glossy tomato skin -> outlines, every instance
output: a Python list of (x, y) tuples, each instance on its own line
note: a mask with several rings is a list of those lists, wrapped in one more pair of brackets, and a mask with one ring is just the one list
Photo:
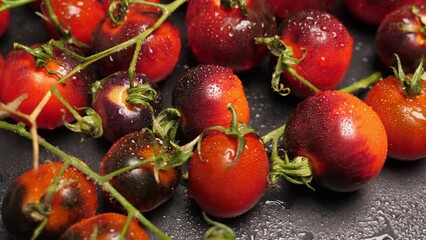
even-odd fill
[[(61, 26), (65, 31), (69, 31), (70, 34), (78, 40), (90, 46), (92, 42), (92, 34), (97, 27), (97, 26), (105, 16), (102, 4), (96, 0), (49, 0), (53, 10)], [(51, 21), (43, 21), (43, 24), (48, 34), (52, 38), (59, 39), (60, 37)], [(50, 19), (46, 4), (43, 0), (41, 7), (42, 13)]]
[(255, 37), (266, 37), (276, 35), (276, 21), (266, 4), (263, 0), (246, 0), (246, 8), (248, 13), (245, 18), (238, 7), (230, 10), (221, 5), (221, 1), (215, 0), (191, 0), (188, 5), (185, 18), (185, 24), (188, 37), (189, 46), (192, 52), (198, 61), (203, 64), (214, 64), (228, 67), (237, 72), (246, 71), (260, 64), (268, 54), (267, 48), (261, 44), (255, 44)]
[[(19, 177), (9, 186), (2, 203), (2, 218), (4, 226), (8, 232), (20, 239), (29, 239), (42, 220), (32, 217), (31, 213), (35, 212), (28, 210), (28, 204), (34, 203), (38, 203), (43, 197), (44, 192), (58, 173), (63, 163), (55, 162), (49, 162), (41, 165), (36, 169), (31, 169)], [(98, 203), (96, 187), (92, 181), (88, 180), (86, 176), (74, 168), (68, 167), (61, 178), (60, 182), (72, 181), (55, 193), (51, 206), (51, 212), (48, 216), (48, 221), (39, 239), (56, 239), (69, 227), (82, 219), (93, 216), (96, 212)]]
[(237, 150), (237, 146), (238, 142), (236, 138), (230, 137), (223, 133), (208, 134), (202, 141), (201, 146), (201, 158), (197, 151), (195, 151), (189, 162), (188, 171), (189, 196), (209, 215), (220, 218), (230, 218), (238, 216), (250, 210), (261, 198), (268, 184), (269, 164), (268, 157), (263, 144), (255, 133), (245, 134), (246, 145), (241, 155), (238, 160), (234, 161)]
[(306, 0), (302, 1), (286, 0), (266, 0), (271, 9), (274, 15), (279, 19), (284, 19), (288, 17), (292, 14), (300, 12), (300, 11), (316, 9), (316, 10), (327, 11), (331, 9), (335, 5), (335, 0)]
[[(172, 197), (180, 181), (181, 175), (181, 169), (178, 167), (159, 170), (159, 183), (157, 183), (154, 177), (154, 164), (146, 164), (127, 172), (114, 177), (109, 182), (119, 192), (134, 206), (141, 212), (146, 212), (154, 209), (162, 204)], [(162, 140), (151, 133), (147, 131), (138, 131), (127, 134), (114, 143), (101, 162), (100, 170), (100, 174), (103, 175), (113, 172), (124, 167), (130, 166), (153, 156), (159, 152), (162, 147)], [(111, 204), (118, 209), (123, 210), (122, 206), (113, 198), (109, 197), (109, 193), (105, 192), (106, 195)], [(172, 149), (167, 148), (164, 154), (172, 154)]]
[(426, 3), (426, 0), (345, 0), (345, 3), (348, 9), (352, 14), (355, 18), (362, 22), (376, 26), (379, 25), (386, 15), (399, 8), (405, 5), (416, 4), (422, 4)]
[(400, 86), (395, 77), (391, 76), (384, 79), (379, 82), (370, 90), (364, 101), (375, 110), (381, 119), (385, 127), (387, 133), (389, 149), (388, 156), (395, 159), (404, 160), (417, 160), (426, 157), (426, 83), (422, 80), (422, 89), (421, 94), (415, 97), (409, 97), (402, 91)]
[(232, 117), (231, 112), (227, 109), (228, 103), (232, 104), (236, 111), (238, 120), (248, 124), (250, 116), (250, 110), (241, 80), (233, 72), (230, 68), (214, 65), (199, 65), (199, 66), (188, 69), (176, 82), (172, 92), (172, 105), (179, 110), (182, 116), (180, 126), (185, 136), (190, 139), (194, 138), (202, 132), (206, 128), (214, 126), (221, 126), (228, 127)]
[[(9, 10), (5, 10), (0, 12), (0, 37), (5, 33), (8, 27), (10, 19), (10, 15)], [(2, 5), (0, 2), (0, 6)]]
[[(119, 239), (122, 230), (125, 226), (127, 216), (121, 214), (113, 213), (104, 213), (83, 220), (71, 226), (58, 240), (76, 240), (87, 239), (98, 240)], [(124, 239), (131, 240), (148, 240), (149, 237), (145, 230), (140, 226), (136, 220), (132, 220), (124, 237)], [(96, 228), (97, 234), (95, 239), (92, 235), (95, 230)]]
[[(297, 59), (302, 58), (304, 49), (306, 50), (306, 55), (300, 63), (292, 65), (298, 74), (310, 82), (320, 90), (329, 90), (334, 89), (340, 84), (348, 69), (351, 61), (353, 50), (353, 39), (343, 24), (336, 18), (330, 14), (325, 12), (314, 10), (309, 11), (304, 11), (297, 14), (293, 15), (283, 22), (280, 37), (285, 44), (293, 50), (293, 57)], [(286, 71), (282, 74), (285, 85), (289, 86), (293, 95), (299, 98), (304, 98), (314, 93), (311, 90)]]
[[(425, 4), (416, 6), (419, 11), (417, 17), (413, 12), (413, 5), (408, 5), (400, 8), (392, 12), (385, 17), (378, 28), (376, 36), (376, 47), (378, 55), (383, 64), (388, 67), (392, 66), (397, 67), (396, 59), (394, 54), (398, 54), (405, 72), (414, 72), (420, 63), (421, 58), (426, 62), (424, 57), (426, 54), (426, 35), (423, 30), (424, 24), (419, 17), (426, 18), (426, 0)], [(401, 24), (405, 29), (407, 30), (402, 29)], [(426, 68), (426, 63), (423, 64)]]
[(324, 91), (306, 99), (298, 105), (287, 122), (284, 137), (284, 148), (292, 159), (297, 156), (302, 156), (309, 159), (313, 174), (313, 181), (327, 189), (340, 192), (355, 191), (365, 186), (374, 180), (379, 174), (385, 162), (387, 151), (387, 138), (385, 129), (378, 115), (367, 105), (359, 99), (350, 94), (338, 91)]
[[(152, 126), (152, 115), (151, 111), (148, 107), (143, 105), (133, 106), (125, 101), (128, 96), (127, 91), (130, 86), (128, 72), (121, 71), (107, 77), (101, 81), (99, 86), (93, 98), (93, 109), (98, 113), (102, 120), (102, 125), (105, 139), (111, 142), (114, 142), (126, 134), (135, 131)], [(143, 74), (135, 74), (135, 85), (140, 84), (148, 84), (159, 94), (151, 101), (149, 103), (152, 107), (154, 111), (154, 115), (158, 114), (162, 108), (162, 98), (158, 87), (154, 84)]]
[[(49, 74), (47, 69), (58, 72), (62, 77), (67, 74), (79, 63), (74, 58), (58, 49), (54, 48), (53, 53), (58, 62), (51, 59), (47, 60), (46, 67), (36, 67), (34, 59), (30, 54), (22, 50), (14, 50), (10, 52), (5, 60), (0, 79), (2, 87), (0, 89), (0, 102), (9, 103), (23, 94), (27, 94), (27, 98), (22, 102), (18, 109), (23, 113), (28, 114), (32, 113), (48, 91), (50, 91), (51, 87), (59, 81), (59, 77), (54, 74)], [(66, 80), (66, 85), (62, 84), (56, 85), (59, 92), (70, 105), (78, 109), (89, 105), (90, 91), (91, 84), (94, 78), (92, 69), (89, 67), (72, 76)], [(37, 127), (41, 129), (52, 129), (63, 126), (63, 114), (62, 109), (66, 110), (64, 106), (56, 96), (52, 95), (46, 105), (36, 119)], [(65, 121), (70, 122), (75, 120), (67, 109), (66, 114)]]
[[(178, 61), (181, 49), (181, 39), (179, 29), (173, 25), (170, 21), (165, 21), (159, 28), (146, 38), (142, 46), (136, 66), (136, 72), (145, 74), (155, 83), (164, 80), (168, 75), (172, 73)], [(128, 13), (123, 23), (115, 27), (108, 18), (103, 21), (94, 33), (94, 40), (93, 47), (95, 52), (99, 52), (112, 47), (138, 35), (153, 25), (157, 20), (159, 16), (155, 13), (142, 11), (133, 10)], [(98, 65), (101, 72), (105, 76), (121, 70), (125, 71), (129, 68), (135, 48), (134, 45), (100, 60)]]

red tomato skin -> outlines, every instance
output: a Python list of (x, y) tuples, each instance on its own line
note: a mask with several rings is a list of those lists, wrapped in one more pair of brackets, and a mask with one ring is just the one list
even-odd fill
[[(422, 32), (423, 25), (418, 17), (412, 13), (412, 9), (413, 5), (407, 5), (396, 10), (388, 14), (383, 20), (379, 26), (376, 36), (376, 49), (379, 57), (383, 64), (388, 67), (392, 66), (397, 67), (396, 57), (393, 54), (398, 54), (405, 72), (414, 72), (420, 63), (421, 58), (424, 60), (424, 67), (426, 67), (426, 60), (424, 57), (426, 54), (426, 35)], [(426, 16), (426, 4), (421, 5), (416, 5), (419, 11), (419, 15), (425, 18)], [(413, 32), (409, 32), (402, 30), (400, 24), (403, 24), (403, 26)]]
[(201, 160), (197, 150), (194, 153), (189, 162), (188, 172), (189, 196), (194, 199), (201, 208), (209, 215), (220, 218), (230, 218), (238, 216), (248, 211), (259, 201), (268, 185), (269, 164), (268, 157), (263, 144), (255, 134), (249, 134), (245, 135), (246, 145), (240, 157), (237, 162), (233, 162), (237, 149), (237, 140), (222, 133), (208, 134), (202, 141), (201, 150)]
[[(31, 114), (45, 95), (59, 79), (56, 75), (48, 73), (47, 69), (44, 67), (37, 68), (33, 57), (28, 53), (22, 50), (13, 50), (8, 55), (3, 66), (0, 79), (2, 87), (0, 89), (0, 101), (7, 103), (12, 101), (23, 94), (29, 95), (21, 104), (18, 109), (25, 114)], [(78, 109), (89, 105), (89, 100), (91, 83), (94, 78), (89, 67), (68, 79), (66, 85), (60, 84), (56, 86), (61, 95), (68, 101), (70, 105)], [(37, 127), (41, 129), (53, 129), (64, 125), (62, 119), (64, 106), (56, 96), (53, 94), (36, 119)], [(47, 65), (49, 69), (58, 71), (61, 75), (65, 75), (74, 67), (79, 63), (71, 57), (56, 50), (55, 48), (54, 53), (57, 59), (64, 64), (61, 66), (52, 60), (48, 61)], [(65, 121), (70, 122), (74, 120), (74, 118), (67, 109), (66, 114)]]
[[(169, 21), (165, 21), (164, 23), (146, 38), (142, 46), (136, 66), (136, 72), (145, 74), (152, 82), (156, 83), (163, 80), (172, 73), (179, 59), (181, 48), (181, 38), (179, 29)], [(118, 26), (113, 26), (109, 19), (105, 19), (98, 27), (94, 34), (94, 39), (93, 48), (96, 53), (112, 47), (138, 35), (153, 25), (158, 20), (158, 15), (151, 12), (144, 12), (133, 10), (128, 13), (123, 23)], [(99, 61), (99, 69), (104, 76), (111, 74), (118, 71), (127, 71), (130, 65), (135, 48), (134, 45)]]
[[(0, 12), (0, 37), (5, 33), (8, 27), (10, 19), (10, 15), (9, 10), (5, 10)], [(0, 6), (2, 5), (0, 2)]]
[(383, 124), (377, 114), (366, 104), (354, 96), (347, 93), (336, 91), (324, 91), (306, 99), (297, 106), (287, 123), (284, 138), (284, 149), (288, 152), (290, 159), (300, 155), (309, 159), (313, 173), (313, 180), (325, 188), (333, 191), (346, 192), (358, 190), (374, 180), (379, 174), (385, 162), (387, 151), (387, 137)]
[[(78, 40), (90, 46), (92, 42), (92, 34), (97, 27), (97, 26), (105, 16), (102, 4), (96, 0), (50, 0), (50, 4), (62, 27)], [(60, 37), (53, 26), (53, 24), (47, 21), (43, 21), (43, 25), (51, 38), (59, 39)], [(41, 6), (41, 8), (44, 15), (49, 16), (44, 0)]]
[[(353, 40), (346, 28), (339, 20), (328, 13), (320, 11), (313, 10), (311, 11), (306, 11), (293, 15), (283, 23), (280, 37), (283, 42), (292, 49), (294, 53), (293, 57), (299, 60), (303, 55), (303, 48), (307, 53), (305, 57), (300, 63), (292, 65), (299, 75), (300, 75), (310, 82), (320, 90), (330, 90), (334, 89), (340, 84), (346, 73), (350, 64), (353, 52)], [(293, 95), (299, 98), (303, 98), (315, 94), (287, 71), (282, 74), (284, 83), (289, 85)], [(306, 26), (302, 28), (299, 26)]]
[(271, 9), (274, 15), (279, 19), (284, 19), (295, 13), (306, 10), (310, 10), (314, 9), (323, 11), (327, 11), (331, 9), (335, 4), (335, 0), (306, 0), (302, 1), (286, 0), (266, 0)]
[(422, 80), (422, 90), (420, 95), (416, 97), (409, 97), (405, 95), (395, 77), (391, 76), (386, 78), (379, 82), (370, 90), (364, 101), (375, 110), (381, 119), (385, 127), (387, 133), (389, 149), (388, 156), (395, 159), (404, 160), (417, 160), (426, 157), (426, 83)]
[(172, 105), (181, 112), (182, 116), (180, 125), (185, 136), (190, 139), (194, 138), (202, 132), (206, 128), (214, 126), (221, 126), (228, 127), (232, 117), (231, 112), (227, 109), (228, 103), (232, 104), (236, 111), (238, 120), (248, 125), (250, 118), (250, 110), (241, 80), (233, 72), (230, 68), (214, 65), (198, 65), (200, 66), (188, 69), (175, 84), (172, 94)]
[(276, 23), (275, 19), (263, 0), (246, 0), (248, 15), (243, 17), (239, 8), (229, 10), (222, 6), (219, 0), (191, 0), (188, 5), (185, 20), (185, 25), (187, 33), (189, 46), (192, 52), (198, 61), (203, 64), (213, 64), (228, 67), (237, 72), (247, 71), (259, 65), (268, 54), (267, 48), (262, 44), (255, 44), (254, 37), (266, 37), (276, 35)]
[[(7, 191), (2, 204), (2, 217), (5, 228), (11, 233), (21, 239), (29, 239), (33, 232), (40, 222), (34, 220), (29, 216), (29, 212), (25, 212), (23, 206), (30, 203), (38, 203), (43, 196), (45, 190), (51, 183), (53, 179), (62, 167), (62, 163), (56, 162), (49, 162), (41, 165), (36, 169), (29, 170), (14, 181)], [(68, 167), (60, 181), (66, 181), (73, 180), (74, 182), (63, 188), (56, 193), (51, 204), (51, 212), (48, 217), (48, 221), (39, 239), (57, 239), (68, 227), (84, 218), (90, 217), (95, 215), (97, 209), (98, 203), (96, 187), (86, 176), (74, 168)]]
[[(119, 239), (121, 231), (124, 227), (126, 222), (127, 216), (121, 214), (113, 213), (104, 213), (83, 220), (71, 226), (59, 239), (62, 240), (73, 240), (90, 239), (94, 240), (92, 235), (96, 227), (97, 229), (97, 233), (96, 240), (104, 240)], [(148, 240), (149, 237), (145, 230), (140, 226), (136, 220), (132, 220), (124, 237), (124, 239), (131, 240)]]
[(386, 15), (399, 8), (405, 5), (414, 4), (422, 4), (426, 3), (426, 0), (345, 0), (345, 3), (348, 9), (353, 15), (357, 19), (362, 22), (372, 25), (378, 26), (385, 17)]

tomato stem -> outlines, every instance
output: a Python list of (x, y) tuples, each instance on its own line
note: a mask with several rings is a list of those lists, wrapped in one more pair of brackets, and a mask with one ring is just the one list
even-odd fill
[(369, 76), (358, 81), (350, 85), (343, 88), (339, 89), (340, 91), (349, 93), (353, 93), (361, 89), (365, 89), (374, 84), (380, 80), (382, 76), (381, 72), (374, 72)]
[(28, 4), (35, 1), (36, 0), (1, 0), (2, 5), (0, 5), (0, 12), (5, 10), (17, 7)]
[(210, 219), (204, 211), (202, 211), (202, 215), (205, 221), (212, 225), (205, 233), (203, 237), (203, 239), (207, 240), (212, 239), (224, 239), (231, 240), (236, 239), (236, 234), (234, 230), (228, 226), (219, 222)]
[(412, 76), (408, 75), (405, 74), (403, 70), (401, 62), (399, 57), (396, 53), (395, 55), (397, 62), (397, 69), (393, 67), (392, 68), (393, 71), (396, 79), (397, 79), (400, 86), (405, 95), (411, 97), (415, 97), (421, 94), (422, 90), (422, 78), (424, 73), (423, 62), (423, 57), (422, 57), (418, 66), (416, 70)]

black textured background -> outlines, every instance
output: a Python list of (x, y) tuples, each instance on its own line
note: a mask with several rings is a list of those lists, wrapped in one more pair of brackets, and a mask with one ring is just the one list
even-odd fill
[[(235, 229), (240, 239), (422, 239), (426, 239), (426, 160), (413, 162), (400, 162), (389, 159), (377, 180), (365, 188), (355, 192), (342, 194), (322, 191), (314, 192), (302, 186), (296, 186), (283, 182), (280, 189), (268, 189), (264, 197), (252, 210), (240, 217), (224, 222)], [(283, 98), (272, 92), (269, 81), (272, 72), (266, 61), (263, 66), (239, 75), (243, 83), (251, 109), (251, 125), (262, 135), (285, 123), (290, 112), (297, 102), (289, 98)], [(181, 185), (173, 198), (158, 209), (146, 215), (155, 224), (175, 239), (199, 239), (207, 227), (200, 214), (200, 209), (187, 196), (186, 186)], [(339, 0), (333, 13), (347, 26), (354, 39), (354, 56), (349, 70), (342, 85), (347, 85), (377, 70), (384, 70), (377, 59), (374, 46), (375, 28), (357, 23)], [(8, 186), (16, 177), (31, 168), (32, 154), (31, 143), (15, 134), (0, 130), (0, 198), (1, 202)], [(30, 7), (20, 7), (11, 11), (11, 23), (8, 31), (0, 40), (0, 52), (4, 57), (12, 48), (12, 43), (33, 44), (47, 40), (44, 31), (38, 18)], [(98, 169), (98, 165), (110, 145), (102, 140), (89, 139), (84, 142), (80, 142), (81, 135), (69, 132), (65, 128), (52, 131), (41, 131), (40, 134), (50, 142), (67, 152), (83, 159), (94, 169)], [(173, 84), (186, 68), (196, 65), (188, 49), (183, 23), (185, 5), (170, 18), (181, 30), (183, 41), (183, 49), (180, 60), (173, 74), (160, 85), (166, 106), (170, 105), (170, 94)], [(56, 156), (42, 149), (41, 160), (57, 160)], [(10, 239), (1, 223), (0, 225), (0, 239)], [(106, 206), (101, 206), (100, 210), (107, 210)]]

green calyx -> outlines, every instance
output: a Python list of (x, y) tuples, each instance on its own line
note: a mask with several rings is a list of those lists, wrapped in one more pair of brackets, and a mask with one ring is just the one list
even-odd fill
[(201, 146), (202, 140), (204, 135), (211, 131), (219, 131), (224, 133), (228, 136), (235, 138), (237, 138), (237, 152), (235, 157), (231, 164), (232, 167), (238, 160), (244, 150), (245, 145), (246, 141), (244, 137), (247, 134), (251, 133), (255, 133), (254, 129), (241, 122), (239, 122), (235, 108), (229, 102), (227, 109), (232, 113), (232, 119), (229, 128), (226, 128), (222, 126), (214, 126), (206, 129), (202, 132), (198, 138), (197, 148), (198, 154), (202, 161)]
[(397, 69), (393, 67), (392, 68), (393, 72), (399, 83), (403, 92), (408, 96), (413, 97), (415, 97), (421, 94), (422, 88), (422, 75), (424, 74), (423, 61), (423, 56), (421, 59), (419, 65), (416, 70), (412, 76), (407, 76), (404, 72), (402, 68), (402, 65), (399, 57), (396, 53), (395, 55), (397, 62)]
[(209, 218), (205, 212), (202, 212), (203, 217), (205, 221), (212, 225), (205, 233), (203, 236), (202, 240), (234, 240), (236, 239), (236, 235), (235, 231), (228, 226), (219, 222), (213, 220)]
[(241, 13), (243, 16), (247, 16), (248, 14), (246, 6), (246, 1), (244, 0), (221, 0), (221, 5), (229, 9), (233, 9), (238, 7), (239, 8)]
[(129, 2), (125, 0), (121, 0), (123, 1), (115, 2), (115, 1), (110, 3), (107, 13), (107, 15), (109, 19), (114, 26), (116, 26), (122, 23), (123, 22), (128, 11), (129, 6)]
[(420, 27), (412, 28), (408, 28), (406, 24), (403, 22), (398, 23), (399, 28), (406, 33), (419, 33), (426, 37), (426, 22), (425, 22), (420, 14), (420, 11), (418, 7), (416, 6), (412, 6), (412, 12), (415, 17), (417, 17), (418, 22), (420, 23)]
[(65, 121), (65, 118), (66, 114), (64, 111), (63, 118), (64, 126), (70, 130), (74, 132), (78, 132), (94, 138), (99, 138), (103, 135), (102, 120), (98, 113), (94, 110), (93, 109), (88, 107), (83, 108), (79, 110), (84, 110), (86, 114), (84, 116), (77, 118), (77, 122), (75, 123), (69, 123)]
[(287, 72), (313, 91), (313, 92), (317, 92), (321, 91), (317, 88), (307, 80), (298, 74), (296, 70), (292, 66), (301, 63), (305, 57), (307, 53), (305, 49), (303, 49), (303, 54), (301, 58), (293, 58), (294, 53), (292, 49), (285, 44), (280, 38), (280, 37), (276, 35), (272, 37), (262, 38), (255, 38), (255, 44), (265, 44), (273, 56), (278, 57), (277, 63), (275, 67), (275, 70), (272, 76), (271, 85), (274, 91), (278, 93), (283, 96), (286, 96), (290, 94), (291, 90), (289, 87), (285, 87), (281, 80), (280, 80), (282, 73)]

